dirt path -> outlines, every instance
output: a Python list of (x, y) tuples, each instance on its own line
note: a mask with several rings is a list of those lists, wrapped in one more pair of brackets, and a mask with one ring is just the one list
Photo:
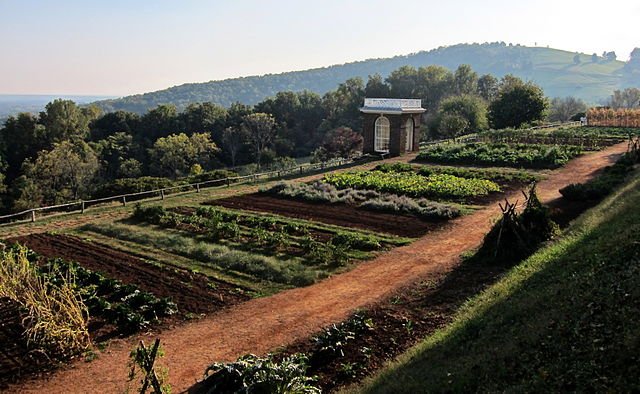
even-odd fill
[[(459, 263), (459, 257), (462, 252), (478, 246), (498, 212), (497, 207), (492, 206), (452, 221), (452, 225), (429, 234), (408, 246), (395, 249), (346, 273), (338, 275), (312, 286), (285, 291), (270, 297), (252, 300), (232, 308), (226, 312), (164, 332), (160, 336), (167, 355), (163, 361), (169, 369), (170, 382), (174, 392), (183, 392), (201, 378), (205, 367), (213, 361), (227, 361), (249, 352), (261, 354), (309, 336), (322, 327), (345, 318), (356, 309), (381, 300), (395, 289), (418, 278), (438, 277), (449, 271)], [(17, 392), (69, 393), (74, 392), (122, 392), (127, 374), (126, 367), (130, 350), (139, 338), (112, 342), (92, 363), (79, 362), (65, 370), (59, 371), (49, 378), (25, 383), (12, 389)], [(603, 151), (587, 155), (574, 160), (562, 169), (551, 172), (549, 178), (539, 184), (538, 193), (543, 201), (548, 202), (559, 197), (558, 189), (564, 185), (587, 180), (599, 169), (614, 162), (619, 154), (626, 150), (626, 144), (620, 144)], [(513, 194), (513, 200), (521, 196)]]

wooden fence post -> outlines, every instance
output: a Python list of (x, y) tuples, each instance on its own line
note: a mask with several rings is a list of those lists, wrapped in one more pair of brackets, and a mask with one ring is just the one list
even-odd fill
[(85, 202), (83, 201), (81, 201), (81, 214), (84, 214), (85, 210)]
[(230, 178), (228, 177), (227, 176), (226, 181), (227, 187), (230, 187)]
[(164, 200), (165, 198), (165, 196), (164, 189), (161, 189), (161, 200)]
[(35, 222), (36, 221), (36, 217), (35, 210), (32, 210), (31, 213), (31, 222)]
[(200, 185), (198, 182), (196, 185), (197, 192), (200, 193)]
[(126, 200), (126, 196), (123, 196), (122, 198), (122, 202), (123, 206), (126, 206), (127, 202)]

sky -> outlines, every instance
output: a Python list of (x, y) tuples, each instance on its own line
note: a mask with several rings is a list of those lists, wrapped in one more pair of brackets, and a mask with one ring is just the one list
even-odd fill
[(158, 90), (185, 83), (308, 69), (359, 60), (407, 54), (453, 44), (502, 41), (530, 46), (537, 45), (591, 54), (614, 50), (620, 60), (626, 60), (634, 47), (640, 47), (640, 35), (637, 22), (640, 18), (640, 0), (581, 1), (545, 0), (526, 1), (506, 0), (459, 0), (441, 1), (419, 0), (208, 0), (0, 0), (0, 94), (128, 95)]

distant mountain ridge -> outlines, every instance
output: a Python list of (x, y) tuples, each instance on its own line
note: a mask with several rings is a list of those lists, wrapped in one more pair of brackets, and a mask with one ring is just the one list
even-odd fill
[(385, 77), (392, 71), (404, 65), (417, 67), (436, 64), (453, 70), (461, 64), (470, 64), (478, 74), (489, 73), (499, 77), (509, 73), (539, 84), (549, 97), (566, 96), (575, 96), (591, 103), (597, 103), (609, 96), (613, 90), (640, 84), (640, 80), (625, 78), (625, 62), (599, 58), (596, 62), (592, 62), (592, 55), (580, 54), (578, 63), (574, 61), (576, 53), (552, 48), (530, 47), (500, 43), (485, 44), (459, 44), (392, 58), (373, 59), (307, 70), (238, 78), (200, 83), (190, 83), (154, 92), (95, 102), (105, 111), (125, 110), (142, 113), (160, 104), (175, 104), (180, 110), (192, 102), (212, 102), (226, 107), (236, 101), (246, 104), (255, 104), (281, 91), (297, 91), (308, 90), (321, 94), (336, 88), (338, 84), (349, 78), (358, 77), (365, 79), (370, 75), (378, 73)]

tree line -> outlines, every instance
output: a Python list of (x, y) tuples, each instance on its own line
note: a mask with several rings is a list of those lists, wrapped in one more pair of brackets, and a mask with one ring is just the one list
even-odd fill
[[(212, 103), (192, 103), (180, 112), (174, 105), (161, 104), (142, 115), (126, 111), (102, 113), (96, 106), (79, 106), (69, 100), (54, 100), (40, 114), (22, 113), (8, 118), (0, 130), (0, 190), (5, 212), (94, 196), (97, 190), (116, 181), (155, 178), (175, 179), (187, 176), (204, 176), (211, 171), (228, 167), (249, 166), (256, 168), (287, 166), (296, 158), (313, 155), (317, 160), (348, 156), (360, 150), (362, 142), (360, 108), (365, 97), (396, 98), (421, 98), (425, 109), (425, 138), (449, 137), (489, 128), (517, 127), (542, 121), (548, 113), (549, 103), (540, 87), (510, 75), (499, 79), (489, 74), (479, 75), (467, 64), (453, 71), (437, 66), (418, 67), (402, 66), (383, 79), (379, 74), (369, 76), (366, 83), (362, 78), (350, 78), (322, 96), (312, 92), (281, 92), (253, 106), (235, 103), (226, 108)], [(565, 109), (563, 117), (575, 114), (579, 109)]]

